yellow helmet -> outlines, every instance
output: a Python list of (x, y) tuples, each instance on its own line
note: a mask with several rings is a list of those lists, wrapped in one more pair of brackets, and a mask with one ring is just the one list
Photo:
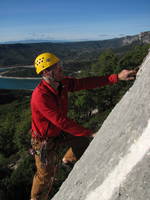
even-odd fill
[(36, 73), (38, 74), (45, 69), (52, 66), (53, 65), (59, 62), (61, 60), (53, 54), (51, 53), (45, 52), (47, 53), (43, 53), (41, 54), (36, 57), (35, 62), (34, 64), (36, 69)]

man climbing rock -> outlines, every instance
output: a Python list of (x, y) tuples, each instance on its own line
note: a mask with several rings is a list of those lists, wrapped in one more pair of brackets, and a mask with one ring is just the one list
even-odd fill
[[(69, 77), (64, 77), (60, 59), (52, 53), (41, 53), (35, 60), (35, 64), (36, 72), (42, 76), (42, 80), (33, 92), (31, 100), (32, 122), (32, 146), (35, 153), (36, 171), (33, 181), (31, 193), (31, 200), (48, 200), (48, 195), (52, 187), (60, 157), (61, 153), (62, 155), (62, 161), (65, 165), (73, 163), (79, 159), (82, 155), (88, 146), (90, 142), (89, 138), (93, 135), (92, 131), (83, 127), (71, 119), (67, 117), (68, 105), (68, 92), (73, 92), (81, 90), (97, 88), (106, 85), (110, 85), (116, 83), (120, 80), (130, 80), (134, 79), (136, 72), (135, 70), (124, 70), (117, 74), (113, 74), (108, 76), (96, 77), (91, 77), (78, 79)], [(66, 145), (69, 149), (64, 156), (62, 153)]]

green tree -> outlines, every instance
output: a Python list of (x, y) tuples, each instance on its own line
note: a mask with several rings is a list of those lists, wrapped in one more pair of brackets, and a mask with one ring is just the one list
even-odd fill
[(119, 61), (118, 65), (120, 66), (120, 70), (124, 68), (128, 69), (132, 69), (136, 67), (141, 64), (144, 58), (147, 54), (148, 50), (149, 47), (150, 49), (150, 45), (141, 45), (139, 46), (135, 46), (122, 56), (119, 60)]
[(98, 59), (97, 63), (93, 64), (92, 69), (93, 72), (94, 70), (95, 74), (98, 74), (102, 76), (105, 75), (110, 74), (115, 72), (117, 68), (118, 61), (117, 57), (114, 52), (110, 49), (107, 50), (101, 53)]

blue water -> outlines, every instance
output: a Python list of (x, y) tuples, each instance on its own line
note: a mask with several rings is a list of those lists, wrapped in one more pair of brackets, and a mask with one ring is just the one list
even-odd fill
[(32, 90), (37, 86), (40, 81), (39, 79), (23, 79), (7, 78), (0, 78), (0, 89), (28, 89)]
[(6, 68), (0, 68), (0, 72), (6, 71)]

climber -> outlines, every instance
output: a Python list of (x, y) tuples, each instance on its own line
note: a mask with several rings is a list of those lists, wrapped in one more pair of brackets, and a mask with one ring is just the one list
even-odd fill
[[(68, 92), (73, 92), (85, 89), (91, 89), (100, 87), (106, 85), (110, 85), (116, 83), (120, 80), (132, 80), (137, 72), (133, 70), (123, 70), (118, 74), (113, 74), (108, 76), (96, 77), (91, 77), (78, 79), (69, 77), (64, 77), (62, 66), (61, 62), (59, 58), (53, 54), (48, 52), (40, 54), (35, 60), (36, 73), (41, 75), (42, 79), (38, 86), (34, 90), (32, 94), (31, 100), (32, 122), (32, 137), (31, 141), (33, 149), (35, 153), (35, 157), (36, 167), (37, 170), (34, 176), (33, 181), (31, 193), (31, 200), (48, 200), (48, 194), (52, 187), (56, 172), (59, 161), (61, 160), (59, 156), (62, 155), (62, 161), (64, 164), (75, 163), (82, 155), (88, 146), (94, 134), (93, 135), (92, 131), (83, 127), (71, 119), (70, 120), (67, 116), (68, 103), (67, 98)], [(69, 149), (65, 155), (63, 155), (64, 147), (69, 148)]]

